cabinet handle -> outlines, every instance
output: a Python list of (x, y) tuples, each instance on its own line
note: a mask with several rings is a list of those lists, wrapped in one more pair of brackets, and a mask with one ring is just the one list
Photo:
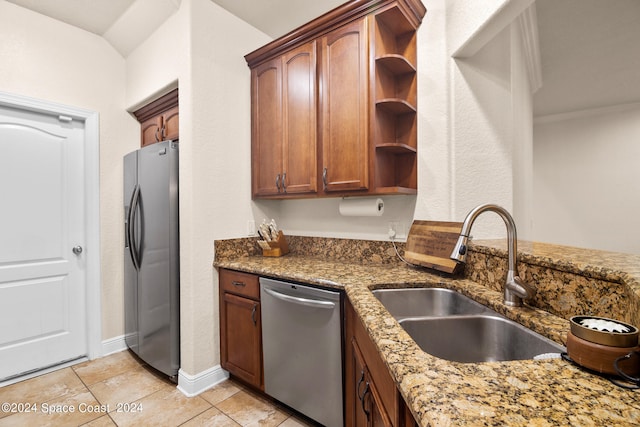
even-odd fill
[(160, 134), (163, 141), (165, 139), (166, 135), (166, 127), (164, 123), (163, 123)]
[(276, 186), (279, 194), (280, 190), (280, 174), (277, 174), (275, 181)]
[(282, 176), (282, 180), (281, 180), (283, 192), (286, 193), (286, 172), (284, 172)]
[(160, 139), (158, 137), (158, 131), (161, 129), (157, 128), (159, 129), (156, 129), (155, 134), (155, 138), (156, 142), (160, 142)]
[(322, 180), (323, 184), (323, 189), (326, 190), (327, 188), (327, 167), (323, 168)]
[(370, 416), (370, 412), (366, 407), (365, 403), (366, 397), (370, 392), (370, 386), (369, 382), (366, 382), (366, 384), (364, 392), (362, 397), (361, 402), (362, 409), (366, 416), (367, 420), (369, 420)]
[(232, 281), (232, 285), (238, 287), (244, 287), (247, 285), (243, 282), (239, 281)]
[(254, 324), (254, 326), (257, 325), (257, 320), (255, 314), (256, 316), (257, 307), (257, 303), (254, 303), (251, 315), (252, 320)]
[(365, 373), (362, 369), (360, 378), (357, 384), (356, 391), (358, 397), (361, 402), (364, 396), (364, 392), (362, 396), (360, 394), (360, 388), (364, 379)]

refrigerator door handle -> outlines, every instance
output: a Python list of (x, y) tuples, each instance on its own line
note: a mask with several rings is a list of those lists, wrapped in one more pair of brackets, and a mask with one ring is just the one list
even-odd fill
[(137, 251), (137, 245), (135, 237), (135, 222), (136, 212), (138, 208), (139, 202), (139, 185), (136, 184), (133, 191), (129, 209), (127, 223), (128, 223), (127, 230), (129, 246), (129, 250), (132, 261), (135, 269), (139, 271), (140, 267), (140, 262), (139, 257)]

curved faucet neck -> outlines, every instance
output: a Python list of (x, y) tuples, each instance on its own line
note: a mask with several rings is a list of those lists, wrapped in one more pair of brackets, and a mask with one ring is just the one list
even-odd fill
[(513, 218), (507, 210), (498, 205), (492, 204), (485, 204), (476, 207), (471, 211), (467, 215), (463, 223), (461, 231), (461, 236), (469, 237), (471, 228), (477, 217), (483, 212), (490, 211), (497, 213), (503, 220), (506, 226), (507, 232), (508, 256), (508, 269), (517, 275), (516, 266), (517, 242), (517, 235), (515, 222)]
[(486, 211), (491, 211), (497, 213), (504, 221), (507, 229), (508, 251), (508, 269), (506, 281), (504, 288), (504, 301), (507, 306), (522, 306), (522, 299), (530, 299), (535, 296), (536, 290), (528, 285), (518, 276), (516, 264), (517, 250), (517, 236), (515, 222), (509, 212), (497, 205), (493, 204), (485, 204), (474, 208), (466, 217), (463, 223), (460, 235), (456, 244), (450, 256), (454, 260), (461, 262), (465, 262), (467, 251), (467, 244), (471, 228), (476, 218), (482, 213)]

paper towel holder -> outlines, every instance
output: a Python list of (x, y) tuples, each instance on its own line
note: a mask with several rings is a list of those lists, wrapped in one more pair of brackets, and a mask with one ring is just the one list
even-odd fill
[(384, 201), (380, 198), (347, 197), (342, 197), (339, 204), (339, 213), (343, 216), (381, 216), (384, 212)]

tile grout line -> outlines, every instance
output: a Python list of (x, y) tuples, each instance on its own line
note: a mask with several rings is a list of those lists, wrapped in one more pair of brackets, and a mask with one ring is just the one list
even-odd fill
[[(89, 386), (76, 371), (74, 366), (71, 366), (72, 371), (81, 382), (85, 388), (91, 395), (99, 404), (103, 404), (98, 399), (90, 388)], [(107, 415), (112, 422), (117, 426), (119, 425), (114, 420), (107, 411), (104, 415)], [(103, 415), (101, 415), (96, 418), (84, 424), (87, 424), (96, 420), (102, 417)]]

